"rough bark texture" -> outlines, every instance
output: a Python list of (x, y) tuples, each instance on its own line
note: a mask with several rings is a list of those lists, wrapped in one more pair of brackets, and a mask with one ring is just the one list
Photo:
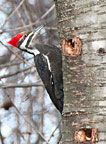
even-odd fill
[[(74, 140), (74, 135), (75, 131), (84, 128), (98, 128), (98, 142), (94, 142), (97, 144), (106, 144), (106, 57), (105, 53), (106, 45), (106, 7), (106, 0), (87, 0), (89, 1), (82, 0), (78, 1), (78, 0), (55, 0), (56, 6), (57, 16), (59, 27), (60, 39), (64, 39), (71, 38), (75, 34), (81, 38), (83, 46), (82, 47), (82, 56), (72, 57), (63, 56), (63, 70), (64, 88), (64, 92), (65, 96), (64, 100), (63, 123), (61, 144), (72, 144), (76, 143)], [(91, 140), (87, 142), (89, 144)]]

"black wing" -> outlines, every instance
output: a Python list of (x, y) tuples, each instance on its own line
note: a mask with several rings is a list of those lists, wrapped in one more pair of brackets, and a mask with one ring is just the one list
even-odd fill
[(55, 91), (53, 79), (52, 74), (49, 69), (48, 65), (47, 60), (44, 56), (45, 55), (39, 54), (34, 57), (36, 67), (39, 75), (44, 84), (45, 87), (52, 101), (56, 107), (60, 112), (61, 113), (62, 113), (63, 107), (63, 102), (62, 104), (61, 99), (57, 99), (55, 95)]

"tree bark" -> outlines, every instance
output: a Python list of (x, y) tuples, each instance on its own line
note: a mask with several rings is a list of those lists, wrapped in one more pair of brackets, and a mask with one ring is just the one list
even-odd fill
[[(80, 37), (82, 44), (82, 54), (78, 56), (65, 56), (63, 53), (63, 69), (64, 91), (64, 101), (63, 120), (62, 135), (61, 144), (73, 144), (77, 142), (82, 143), (91, 143), (102, 144), (106, 143), (106, 87), (106, 57), (105, 53), (106, 41), (106, 11), (105, 13), (106, 7), (106, 1), (104, 0), (98, 1), (100, 0), (87, 0), (89, 1), (81, 0), (80, 1), (74, 0), (64, 0), (66, 1), (59, 0), (55, 0), (57, 16), (59, 31), (60, 36), (60, 40), (65, 39), (63, 40), (68, 40), (75, 36)], [(78, 140), (78, 135), (77, 135), (79, 131), (82, 132)], [(93, 134), (93, 130), (94, 130), (96, 134)]]

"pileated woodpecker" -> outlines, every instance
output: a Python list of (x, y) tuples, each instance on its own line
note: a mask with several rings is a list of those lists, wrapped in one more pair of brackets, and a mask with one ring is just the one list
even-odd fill
[(21, 50), (33, 55), (34, 57), (35, 65), (37, 69), (39, 75), (44, 84), (45, 87), (52, 101), (58, 110), (62, 113), (63, 107), (64, 96), (63, 91), (63, 87), (62, 70), (62, 56), (61, 51), (58, 47), (54, 46), (44, 45), (38, 44), (34, 44), (34, 41), (36, 37), (42, 28), (44, 26), (39, 26), (35, 31), (35, 32), (24, 33), (24, 32), (19, 33), (11, 39), (8, 43), (14, 46), (19, 48)]

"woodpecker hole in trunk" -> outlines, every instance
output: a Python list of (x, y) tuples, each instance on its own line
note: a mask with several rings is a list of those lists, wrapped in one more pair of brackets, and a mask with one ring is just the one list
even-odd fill
[(70, 39), (66, 41), (71, 44), (74, 49), (74, 47), (75, 45), (73, 41), (71, 40), (73, 39)]
[(86, 142), (97, 142), (98, 141), (97, 128), (84, 128), (86, 129), (82, 129), (75, 131), (74, 136), (74, 140), (79, 143)]
[(74, 56), (72, 57), (80, 55), (82, 51), (82, 43), (80, 38), (75, 36), (71, 39), (65, 40), (61, 40), (61, 48), (64, 55), (69, 56)]

